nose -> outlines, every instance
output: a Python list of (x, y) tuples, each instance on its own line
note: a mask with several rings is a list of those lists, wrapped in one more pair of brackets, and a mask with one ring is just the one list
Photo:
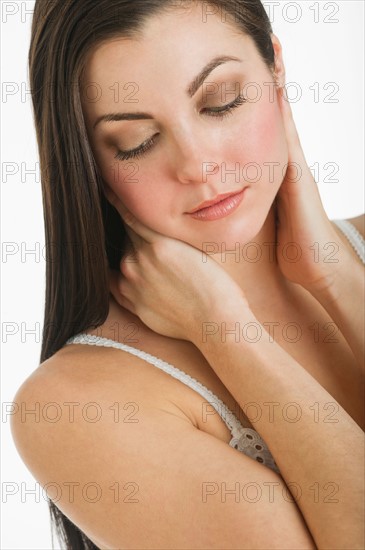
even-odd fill
[(217, 173), (219, 170), (217, 155), (214, 151), (214, 145), (206, 132), (202, 132), (195, 129), (180, 126), (175, 128), (172, 135), (170, 152), (171, 166), (174, 179), (184, 184), (199, 184), (209, 182), (209, 176)]

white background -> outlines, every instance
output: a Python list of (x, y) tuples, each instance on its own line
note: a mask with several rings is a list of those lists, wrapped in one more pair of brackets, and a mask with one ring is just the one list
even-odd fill
[[(318, 185), (325, 209), (330, 219), (353, 217), (364, 213), (363, 129), (364, 53), (363, 34), (364, 6), (363, 0), (311, 1), (281, 2), (264, 2), (273, 24), (273, 28), (283, 46), (288, 81), (300, 84), (302, 97), (291, 106), (309, 167), (318, 162), (319, 172)], [(21, 171), (21, 162), (26, 170), (35, 169), (38, 160), (28, 84), (27, 60), (33, 2), (3, 2), (1, 6), (2, 36), (2, 185), (2, 281), (1, 294), (2, 316), (2, 397), (3, 409), (11, 401), (20, 385), (39, 364), (45, 283), (45, 263), (42, 256), (44, 241), (41, 189), (38, 175)], [(52, 549), (47, 505), (41, 494), (39, 499), (25, 491), (36, 487), (36, 483), (17, 453), (10, 435), (8, 416), (2, 415), (2, 549)], [(333, 173), (326, 163), (336, 163), (340, 171), (332, 177), (339, 182), (323, 181)], [(339, 90), (333, 97), (338, 103), (325, 102), (334, 87), (324, 88), (329, 83), (335, 83)], [(319, 101), (315, 102), (314, 91), (309, 88), (318, 83)], [(288, 89), (290, 98), (295, 98), (296, 89), (292, 87)], [(25, 254), (26, 250), (36, 250), (35, 254)], [(12, 495), (7, 492), (12, 489), (17, 492)], [(34, 335), (25, 331), (34, 329)]]

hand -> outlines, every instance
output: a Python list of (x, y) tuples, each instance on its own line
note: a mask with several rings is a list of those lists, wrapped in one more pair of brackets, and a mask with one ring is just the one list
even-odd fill
[(212, 320), (210, 316), (217, 311), (217, 307), (227, 308), (230, 304), (241, 300), (243, 307), (248, 306), (241, 289), (218, 263), (198, 249), (182, 241), (162, 235), (145, 226), (128, 211), (114, 193), (109, 193), (108, 199), (118, 211), (126, 225), (126, 229), (134, 248), (134, 252), (124, 255), (120, 263), (120, 272), (110, 269), (110, 289), (116, 301), (141, 319), (144, 324), (157, 333), (173, 338), (187, 340), (195, 343), (199, 341), (203, 322)]
[(276, 202), (278, 220), (277, 233), (277, 261), (282, 272), (287, 279), (302, 286), (311, 292), (316, 290), (324, 290), (331, 285), (339, 268), (343, 266), (348, 258), (348, 253), (327, 216), (322, 204), (317, 185), (306, 162), (297, 131), (289, 102), (283, 87), (278, 92), (286, 135), (289, 153), (288, 169), (277, 195)]

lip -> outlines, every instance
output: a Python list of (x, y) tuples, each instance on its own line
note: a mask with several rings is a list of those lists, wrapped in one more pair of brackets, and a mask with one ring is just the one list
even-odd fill
[(247, 186), (237, 192), (218, 195), (214, 200), (204, 202), (206, 206), (202, 208), (200, 207), (188, 213), (193, 218), (203, 221), (211, 221), (223, 218), (227, 216), (237, 209), (243, 198)]
[(237, 194), (241, 192), (242, 190), (238, 191), (234, 191), (222, 194), (217, 195), (214, 199), (202, 202), (199, 206), (188, 212), (185, 213), (189, 214), (192, 214), (207, 207), (212, 206), (220, 202), (226, 198)]

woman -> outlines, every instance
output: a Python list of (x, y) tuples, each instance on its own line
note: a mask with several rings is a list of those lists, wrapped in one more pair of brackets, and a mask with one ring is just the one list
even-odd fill
[[(285, 93), (285, 72), (281, 48), (260, 1), (169, 2), (138, 0), (36, 2), (30, 52), (30, 76), (42, 170), (47, 242), (49, 249), (45, 327), (40, 367), (23, 384), (13, 401), (41, 406), (40, 422), (13, 417), (12, 431), (20, 454), (35, 477), (47, 488), (53, 520), (68, 548), (363, 548), (363, 535), (363, 311), (362, 218), (337, 224), (328, 220), (303, 153)], [(57, 414), (51, 420), (47, 412), (51, 402)]]

